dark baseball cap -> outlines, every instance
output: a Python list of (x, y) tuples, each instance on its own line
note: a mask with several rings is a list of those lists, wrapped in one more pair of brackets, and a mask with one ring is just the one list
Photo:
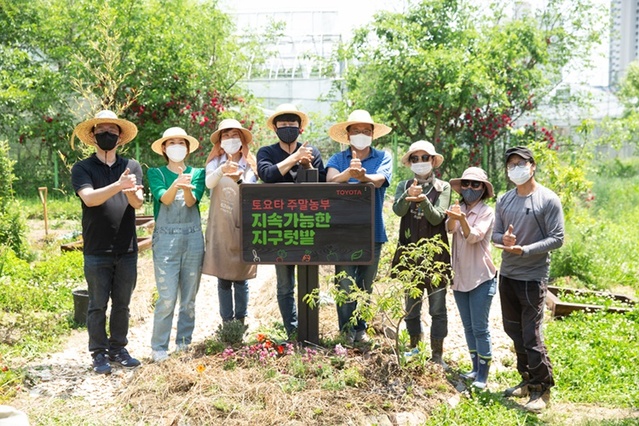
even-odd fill
[(533, 154), (530, 149), (524, 146), (515, 146), (517, 147), (512, 147), (507, 150), (505, 154), (505, 161), (508, 162), (509, 157), (512, 155), (518, 155), (523, 159), (532, 163), (535, 162)]

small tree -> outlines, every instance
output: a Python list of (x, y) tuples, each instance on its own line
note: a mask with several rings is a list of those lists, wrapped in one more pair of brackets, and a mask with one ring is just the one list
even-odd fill
[[(372, 295), (358, 288), (353, 281), (348, 292), (332, 286), (330, 292), (338, 306), (345, 303), (358, 302), (351, 319), (353, 326), (360, 318), (370, 324), (375, 318), (381, 318), (383, 324), (390, 323), (394, 330), (395, 337), (393, 349), (399, 365), (402, 365), (403, 353), (401, 349), (400, 330), (403, 321), (410, 312), (406, 310), (405, 297), (419, 298), (423, 296), (423, 291), (419, 286), (429, 278), (434, 286), (444, 289), (449, 284), (450, 276), (450, 263), (433, 260), (440, 254), (450, 249), (439, 235), (429, 239), (423, 238), (416, 243), (411, 243), (403, 247), (398, 264), (392, 268), (390, 276), (382, 278), (374, 283)], [(315, 289), (312, 293), (305, 296), (304, 300), (311, 308), (315, 308), (319, 301), (319, 289)], [(331, 278), (338, 281), (346, 277), (341, 274)]]

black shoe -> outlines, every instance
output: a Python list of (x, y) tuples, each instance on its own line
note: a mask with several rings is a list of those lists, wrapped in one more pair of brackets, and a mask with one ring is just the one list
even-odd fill
[(93, 355), (93, 369), (95, 373), (102, 374), (110, 374), (112, 370), (106, 353), (102, 352), (98, 352)]
[(110, 361), (121, 365), (126, 368), (133, 368), (141, 365), (140, 361), (130, 356), (129, 352), (124, 348), (109, 353), (109, 357)]

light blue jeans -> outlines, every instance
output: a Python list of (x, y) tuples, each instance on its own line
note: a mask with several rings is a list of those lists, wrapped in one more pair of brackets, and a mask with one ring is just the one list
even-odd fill
[(203, 234), (200, 226), (181, 227), (175, 226), (157, 227), (154, 231), (152, 243), (155, 275), (158, 294), (154, 315), (154, 321), (151, 344), (153, 350), (168, 350), (173, 317), (176, 304), (179, 296), (180, 303), (177, 327), (176, 344), (187, 345), (191, 343), (195, 320), (195, 300), (200, 283), (204, 250), (204, 243)]
[(218, 292), (220, 316), (224, 322), (235, 320), (243, 321), (247, 314), (247, 308), (249, 296), (249, 288), (247, 280), (241, 281), (232, 281), (218, 278)]
[(492, 301), (496, 291), (496, 278), (484, 282), (471, 291), (467, 292), (454, 291), (454, 296), (460, 315), (463, 324), (466, 341), (470, 352), (476, 352), (481, 358), (488, 359), (492, 358), (491, 338), (489, 326), (489, 315)]
[[(335, 272), (336, 275), (343, 271), (352, 279), (347, 278), (343, 279), (338, 282), (339, 290), (343, 290), (347, 293), (351, 292), (350, 288), (354, 281), (358, 288), (365, 291), (370, 294), (372, 291), (373, 282), (377, 274), (379, 260), (383, 243), (374, 243), (373, 263), (369, 265), (335, 265)], [(355, 326), (350, 323), (351, 318), (357, 306), (357, 302), (349, 302), (337, 307), (338, 321), (339, 331), (344, 332), (352, 330), (357, 331), (363, 331), (367, 329), (367, 323), (359, 317)]]
[(279, 265), (275, 265), (277, 284), (277, 300), (286, 333), (290, 336), (297, 331), (298, 323), (295, 295), (295, 265)]

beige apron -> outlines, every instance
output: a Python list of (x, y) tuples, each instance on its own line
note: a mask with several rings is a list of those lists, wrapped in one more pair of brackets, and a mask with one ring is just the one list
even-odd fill
[(257, 270), (257, 265), (244, 263), (241, 261), (240, 204), (240, 196), (239, 185), (229, 177), (223, 176), (211, 192), (211, 200), (205, 237), (206, 249), (202, 273), (231, 281), (242, 281), (255, 278)]

